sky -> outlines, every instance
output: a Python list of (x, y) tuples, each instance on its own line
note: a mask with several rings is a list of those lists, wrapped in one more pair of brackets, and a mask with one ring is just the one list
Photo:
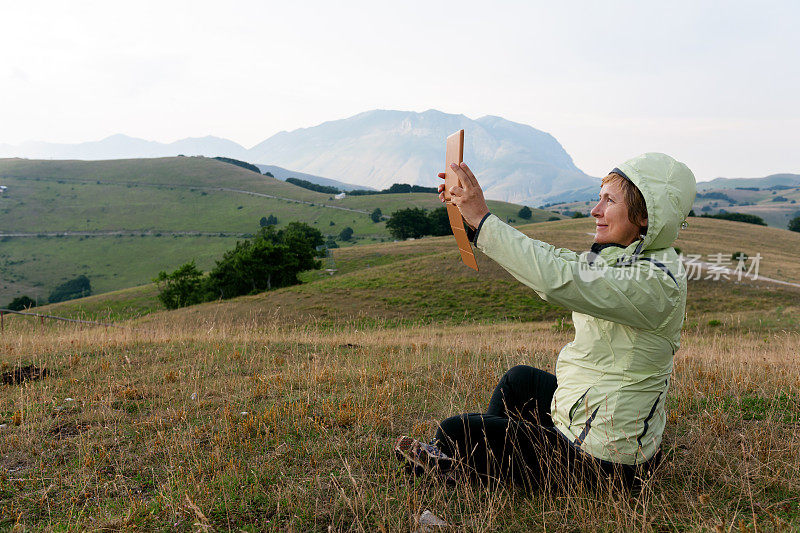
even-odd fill
[(437, 110), (470, 116), (497, 115), (553, 134), (584, 172), (600, 177), (619, 162), (646, 151), (663, 151), (688, 164), (700, 181), (719, 177), (758, 177), (780, 172), (800, 172), (800, 1), (581, 1), (567, 2), (521, 1), (280, 1), (79, 1), (0, 0), (5, 25), (0, 33), (0, 143), (17, 144), (30, 140), (70, 143), (97, 140), (118, 133), (163, 142), (208, 135), (228, 138), (248, 148), (280, 131), (308, 127), (372, 109)]

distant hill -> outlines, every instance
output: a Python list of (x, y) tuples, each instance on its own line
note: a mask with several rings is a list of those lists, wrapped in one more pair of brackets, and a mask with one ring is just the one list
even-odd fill
[(293, 177), (301, 179), (321, 185), (335, 187), (341, 190), (346, 191), (357, 189), (370, 189), (362, 185), (356, 185), (314, 175), (290, 170), (278, 166), (272, 165), (259, 164), (255, 165), (260, 169), (262, 173), (270, 172), (275, 178), (284, 181), (289, 178)]
[(433, 186), (438, 184), (437, 173), (443, 170), (443, 142), (447, 135), (462, 128), (466, 130), (465, 158), (481, 181), (487, 197), (531, 205), (563, 199), (586, 197), (590, 188), (595, 194), (598, 181), (586, 175), (575, 166), (570, 156), (552, 136), (529, 126), (489, 115), (475, 120), (462, 115), (447, 114), (432, 109), (423, 113), (400, 111), (374, 110), (345, 119), (323, 123), (318, 126), (279, 133), (250, 149), (250, 159), (260, 162), (268, 161), (285, 167), (378, 189), (388, 188), (392, 183), (406, 183)]
[[(693, 208), (696, 214), (741, 213), (760, 217), (770, 226), (786, 230), (789, 221), (800, 214), (800, 174), (777, 174), (759, 178), (719, 178), (706, 182), (697, 183), (698, 193)], [(592, 199), (584, 201), (551, 202), (542, 206), (570, 217), (575, 211), (588, 215), (596, 200)]]
[(21, 157), (32, 159), (47, 159), (66, 160), (70, 159), (95, 160), (168, 157), (182, 155), (190, 156), (201, 155), (210, 157), (221, 156), (247, 160), (247, 150), (235, 142), (222, 138), (210, 136), (198, 138), (188, 138), (166, 144), (132, 137), (120, 134), (116, 134), (98, 141), (70, 144), (38, 142), (27, 142), (17, 146), (0, 143), (0, 157), (12, 158)]
[(466, 130), (465, 158), (480, 179), (488, 198), (529, 205), (537, 205), (548, 202), (588, 199), (595, 195), (598, 181), (584, 174), (554, 137), (530, 126), (513, 122), (493, 115), (473, 120), (463, 115), (446, 114), (432, 109), (423, 113), (383, 110), (372, 110), (346, 119), (327, 122), (314, 127), (279, 133), (248, 150), (235, 142), (215, 137), (191, 138), (165, 144), (116, 134), (100, 141), (75, 144), (29, 142), (18, 146), (0, 145), (0, 157), (91, 160), (164, 157), (184, 155), (224, 156), (260, 165), (264, 168), (275, 165), (288, 169), (298, 178), (314, 181), (300, 174), (340, 182), (351, 188), (385, 189), (395, 182), (431, 186), (437, 185), (437, 173), (443, 170), (443, 147), (446, 136), (462, 128)]
[(775, 174), (760, 178), (716, 178), (710, 181), (698, 182), (697, 187), (698, 191), (704, 191), (716, 189), (733, 189), (739, 187), (754, 187), (765, 188), (778, 185), (783, 185), (796, 187), (800, 186), (800, 174), (780, 173), (782, 174)]

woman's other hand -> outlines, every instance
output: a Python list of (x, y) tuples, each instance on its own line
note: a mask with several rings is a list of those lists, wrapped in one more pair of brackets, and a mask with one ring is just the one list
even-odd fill
[[(481, 188), (472, 172), (466, 164), (462, 162), (460, 165), (452, 164), (451, 167), (456, 173), (459, 179), (461, 186), (454, 186), (450, 188), (451, 202), (457, 206), (467, 224), (473, 228), (477, 227), (482, 219), (489, 211)], [(444, 190), (445, 185), (441, 183), (438, 187), (440, 201), (445, 202)], [(443, 179), (445, 178), (445, 173), (439, 173), (438, 176)]]

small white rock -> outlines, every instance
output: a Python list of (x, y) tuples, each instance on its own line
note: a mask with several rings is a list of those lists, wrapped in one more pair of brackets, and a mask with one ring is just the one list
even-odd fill
[(0, 424), (0, 430), (4, 430), (8, 427), (7, 424)]
[(239, 414), (242, 416), (247, 416), (249, 413), (247, 411), (243, 411)]
[(198, 393), (193, 393), (191, 396), (191, 400), (197, 400), (198, 395), (196, 394)]
[(418, 520), (419, 529), (416, 531), (419, 533), (436, 531), (436, 529), (449, 527), (449, 524), (444, 520), (435, 515), (429, 510), (425, 510), (420, 516)]
[(72, 402), (75, 400), (72, 398), (67, 397), (66, 399), (65, 397), (65, 402)]

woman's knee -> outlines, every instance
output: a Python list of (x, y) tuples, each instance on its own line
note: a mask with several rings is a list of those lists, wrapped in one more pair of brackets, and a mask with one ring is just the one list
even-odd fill
[(513, 383), (528, 379), (537, 369), (528, 365), (516, 365), (507, 370), (500, 380), (506, 383)]

